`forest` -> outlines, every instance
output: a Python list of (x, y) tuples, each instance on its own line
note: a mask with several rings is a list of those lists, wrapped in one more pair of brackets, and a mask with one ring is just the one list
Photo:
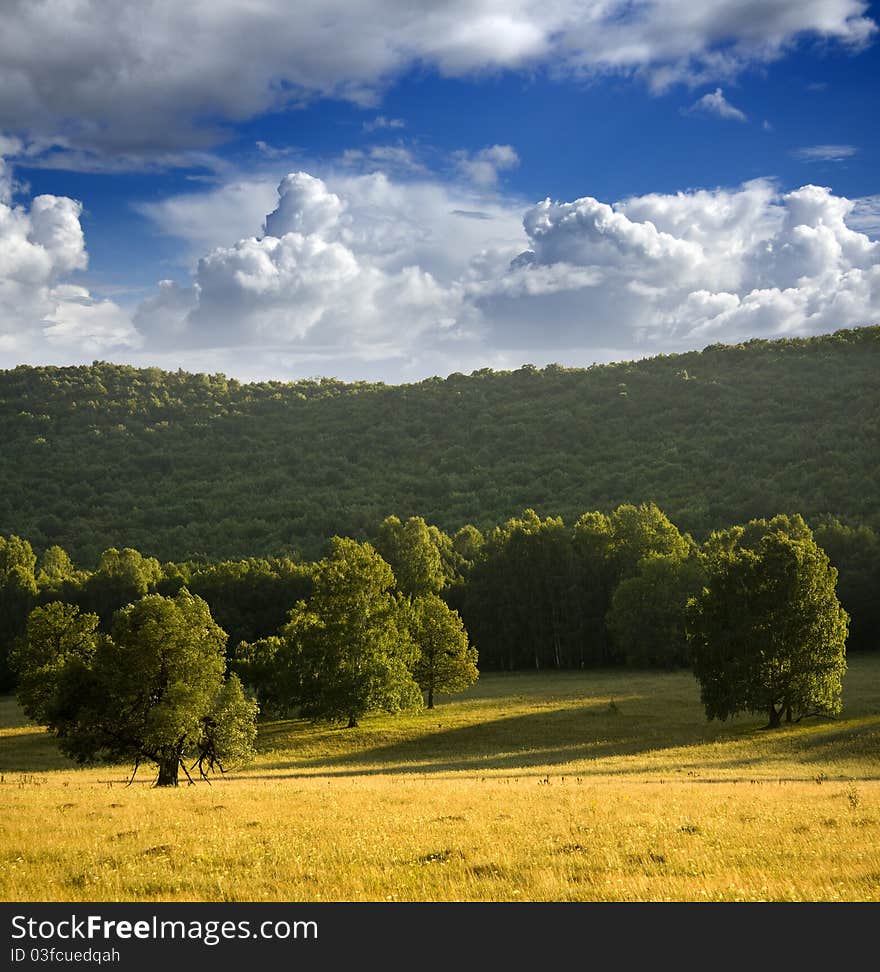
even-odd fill
[(214, 563), (256, 557), (300, 562), (320, 557), (333, 534), (368, 540), (386, 516), (422, 517), (450, 535), (469, 523), (484, 535), (526, 508), (573, 525), (582, 512), (653, 502), (699, 543), (715, 530), (758, 517), (800, 513), (814, 526), (832, 520), (854, 532), (839, 542), (865, 547), (858, 530), (880, 530), (880, 420), (880, 328), (874, 325), (819, 337), (711, 346), (696, 352), (583, 368), (525, 366), (509, 373), (484, 370), (396, 386), (328, 379), (243, 384), (221, 375), (168, 372), (98, 362), (83, 367), (20, 367), (0, 372), (0, 535), (24, 537), (38, 553), (59, 545), (80, 565), (95, 566), (104, 550), (132, 548), (163, 561)]

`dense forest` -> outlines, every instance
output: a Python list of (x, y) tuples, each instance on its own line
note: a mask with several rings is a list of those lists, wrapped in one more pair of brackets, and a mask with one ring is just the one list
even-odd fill
[(242, 384), (221, 375), (174, 373), (97, 362), (83, 367), (20, 367), (0, 373), (0, 534), (26, 537), (37, 552), (59, 544), (79, 563), (93, 565), (104, 549), (132, 547), (164, 561), (206, 561), (257, 556), (315, 559), (333, 534), (367, 540), (387, 515), (420, 516), (451, 534), (467, 523), (484, 533), (528, 507), (573, 524), (584, 510), (611, 510), (623, 503), (656, 502), (679, 528), (701, 541), (712, 530), (779, 513), (802, 513), (813, 526), (831, 516), (855, 530), (880, 528), (880, 326), (814, 338), (762, 341), (584, 369), (525, 366), (509, 373), (484, 370), (398, 386), (319, 380)]

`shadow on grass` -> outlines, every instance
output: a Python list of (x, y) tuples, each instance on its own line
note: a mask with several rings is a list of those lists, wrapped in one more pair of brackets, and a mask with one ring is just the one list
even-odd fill
[[(880, 717), (865, 717), (847, 722), (823, 720), (804, 733), (799, 726), (783, 728), (772, 733), (759, 732), (759, 722), (662, 725), (637, 716), (614, 715), (591, 706), (524, 714), (430, 733), (397, 742), (316, 758), (264, 759), (260, 768), (291, 777), (323, 776), (334, 777), (381, 775), (434, 775), (456, 772), (486, 773), (556, 767), (578, 762), (577, 776), (609, 773), (608, 764), (589, 768), (592, 761), (683, 749), (681, 761), (657, 767), (658, 776), (691, 771), (694, 776), (719, 770), (759, 768), (769, 760), (784, 759), (817, 768), (844, 759), (870, 760), (880, 749)], [(754, 756), (739, 750), (731, 759), (702, 752), (690, 761), (685, 754), (688, 747), (741, 742), (754, 739)], [(644, 764), (631, 768), (614, 766), (613, 773), (646, 775)], [(811, 767), (802, 778), (810, 779), (817, 771)]]
[[(424, 734), (417, 737), (360, 750), (313, 758), (264, 761), (262, 768), (270, 770), (290, 770), (292, 775), (312, 775), (315, 769), (323, 776), (344, 776), (382, 774), (434, 774), (459, 771), (479, 772), (556, 766), (579, 760), (632, 755), (713, 741), (720, 733), (711, 727), (703, 735), (692, 725), (646, 727), (641, 717), (610, 713), (607, 708), (591, 706), (562, 708), (512, 716)], [(738, 733), (728, 728), (723, 732), (727, 738)]]
[(30, 772), (71, 768), (74, 764), (63, 757), (50, 735), (40, 728), (34, 728), (0, 735), (0, 773)]

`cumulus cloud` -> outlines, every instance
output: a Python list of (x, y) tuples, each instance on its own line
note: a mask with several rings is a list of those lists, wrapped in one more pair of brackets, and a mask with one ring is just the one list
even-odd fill
[(465, 178), (481, 187), (491, 187), (497, 183), (500, 172), (518, 166), (520, 160), (513, 146), (496, 144), (482, 149), (475, 153), (460, 150), (453, 154), (453, 161), (456, 168)]
[(747, 121), (747, 117), (744, 112), (730, 103), (724, 95), (722, 90), (719, 86), (714, 92), (705, 94), (692, 105), (688, 111), (715, 115), (721, 118), (743, 122)]
[(880, 237), (880, 195), (869, 195), (853, 200), (853, 209), (847, 219), (849, 226), (875, 238)]
[(857, 147), (846, 144), (824, 144), (799, 148), (792, 153), (795, 158), (805, 162), (826, 161), (838, 162), (843, 161), (855, 155), (858, 151)]
[(234, 371), (276, 368), (398, 380), (485, 366), (499, 367), (559, 360), (575, 363), (680, 350), (756, 336), (807, 335), (880, 320), (880, 246), (857, 228), (869, 204), (857, 204), (813, 184), (782, 194), (770, 180), (755, 180), (741, 186), (632, 197), (610, 204), (587, 196), (568, 202), (545, 200), (524, 209), (488, 190), (454, 188), (430, 181), (397, 183), (384, 174), (329, 173), (323, 178), (297, 171), (282, 179), (275, 207), (265, 220), (264, 232), (212, 250), (201, 259), (189, 287), (167, 282), (137, 311), (136, 324), (156, 353), (228, 356)]
[(55, 163), (85, 166), (112, 158), (132, 164), (151, 158), (170, 164), (184, 152), (205, 149), (225, 136), (222, 126), (316, 96), (342, 97), (367, 106), (376, 104), (384, 87), (413, 65), (425, 65), (447, 76), (462, 77), (481, 71), (532, 69), (541, 65), (558, 74), (641, 73), (657, 91), (679, 82), (698, 84), (730, 79), (750, 64), (773, 61), (802, 38), (835, 42), (857, 50), (877, 31), (864, 0), (776, 0), (773, 4), (723, 0), (698, 5), (689, 0), (555, 0), (446, 0), (404, 8), (395, 0), (304, 0), (293, 5), (283, 0), (262, 0), (258, 15), (239, 0), (118, 0), (109, 18), (103, 0), (10, 0), (5, 5), (0, 44), (0, 128), (60, 141)]
[[(476, 256), (501, 271), (525, 242), (517, 214), (481, 197), (432, 182), (393, 183), (385, 174), (352, 175), (339, 173), (325, 181), (305, 172), (293, 172), (280, 181), (276, 208), (266, 217), (263, 235), (247, 236), (230, 245), (217, 247), (200, 259), (190, 288), (167, 281), (139, 310), (134, 321), (152, 346), (202, 350), (234, 347), (261, 353), (270, 348), (305, 367), (312, 361), (330, 361), (334, 374), (353, 361), (407, 361), (473, 340), (476, 312), (464, 299), (464, 281)], [(489, 219), (461, 220), (454, 210), (484, 213)]]
[[(569, 203), (542, 202), (528, 210), (523, 220), (531, 245), (512, 265), (503, 281), (482, 281), (472, 293), (492, 331), (491, 341), (533, 342), (537, 322), (554, 321), (554, 332), (542, 325), (542, 339), (554, 336), (561, 347), (574, 349), (600, 343), (652, 351), (684, 349), (715, 341), (735, 341), (747, 337), (813, 334), (880, 320), (880, 245), (848, 225), (855, 204), (823, 187), (809, 185), (780, 196), (769, 182), (759, 180), (735, 189), (636, 197), (611, 206), (588, 197)], [(537, 286), (529, 289), (528, 279), (538, 273)]]
[(59, 354), (89, 355), (110, 348), (132, 348), (138, 344), (138, 338), (126, 313), (112, 301), (95, 298), (87, 289), (72, 282), (69, 275), (86, 268), (87, 256), (80, 220), (81, 204), (73, 199), (45, 194), (36, 196), (28, 207), (14, 203), (12, 175), (0, 158), (0, 361), (15, 363), (34, 356), (39, 360)]
[(273, 209), (277, 201), (276, 182), (243, 177), (222, 183), (209, 193), (204, 191), (184, 193), (158, 201), (136, 203), (134, 207), (164, 234), (186, 240), (188, 256), (194, 260), (201, 256), (208, 250), (242, 237), (259, 233), (267, 212)]

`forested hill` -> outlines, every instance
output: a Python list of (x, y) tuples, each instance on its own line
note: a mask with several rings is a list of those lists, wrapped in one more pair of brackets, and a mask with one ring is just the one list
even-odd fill
[(87, 566), (108, 546), (130, 546), (163, 559), (235, 557), (290, 552), (316, 557), (331, 534), (370, 537), (386, 514), (420, 515), (450, 532), (467, 523), (487, 528), (528, 507), (572, 521), (582, 512), (652, 499), (683, 529), (703, 536), (709, 529), (779, 512), (800, 512), (810, 519), (827, 512), (849, 522), (880, 526), (880, 326), (812, 338), (709, 347), (703, 351), (584, 369), (524, 367), (512, 372), (482, 371), (398, 386), (330, 380), (245, 384), (217, 375), (174, 373), (101, 363), (80, 367), (22, 367), (0, 372), (0, 535), (16, 533), (39, 547), (58, 543)]

